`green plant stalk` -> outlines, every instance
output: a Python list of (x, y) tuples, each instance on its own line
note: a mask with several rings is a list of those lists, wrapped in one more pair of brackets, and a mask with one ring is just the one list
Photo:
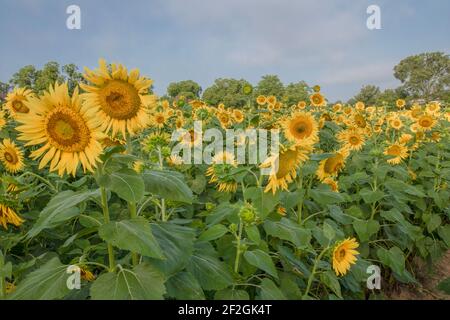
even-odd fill
[[(107, 198), (106, 190), (104, 187), (100, 187), (101, 193), (102, 207), (103, 211), (104, 221), (105, 224), (110, 222), (110, 218), (108, 205)], [(108, 256), (109, 264), (109, 272), (113, 272), (115, 268), (115, 263), (114, 250), (111, 244), (107, 243)]]
[(310, 290), (316, 271), (318, 264), (323, 256), (329, 248), (327, 245), (317, 257), (315, 260), (310, 276), (308, 279), (307, 286), (305, 292), (302, 297), (304, 299), (306, 298)]
[[(137, 217), (136, 208), (136, 204), (133, 202), (129, 202), (128, 205), (129, 206), (130, 218), (133, 219)], [(133, 266), (135, 266), (139, 264), (139, 257), (137, 253), (133, 252), (132, 253), (132, 262)]]
[(241, 219), (240, 219), (238, 232), (237, 239), (237, 249), (235, 261), (234, 268), (235, 273), (238, 273), (239, 263), (241, 252), (241, 241), (243, 229), (243, 223)]
[[(303, 196), (298, 204), (297, 211), (298, 224), (301, 224), (302, 222), (302, 215), (303, 203), (305, 195), (303, 195)], [(303, 186), (303, 171), (300, 167), (300, 171), (298, 181), (298, 190), (301, 191)]]
[[(373, 202), (375, 203), (372, 203), (371, 208), (372, 210), (370, 220), (373, 220), (377, 210), (376, 209), (377, 201)], [(372, 190), (373, 191), (377, 191), (378, 187), (377, 182), (377, 177), (374, 171), (373, 183)], [(378, 167), (378, 157), (375, 161), (375, 169), (379, 168)]]
[[(167, 221), (166, 212), (166, 206), (165, 199), (163, 198), (161, 198), (161, 207), (160, 205), (161, 211), (161, 219), (163, 222)], [(163, 170), (163, 159), (161, 149), (162, 148), (158, 147), (158, 157), (160, 169)]]

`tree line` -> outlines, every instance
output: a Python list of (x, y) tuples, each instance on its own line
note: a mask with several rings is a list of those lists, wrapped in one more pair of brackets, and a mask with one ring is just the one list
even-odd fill
[[(422, 99), (426, 101), (435, 100), (450, 102), (450, 56), (442, 52), (432, 52), (410, 56), (400, 61), (393, 69), (393, 76), (402, 83), (398, 88), (381, 90), (378, 86), (369, 84), (363, 86), (357, 94), (346, 102), (351, 104), (362, 100), (366, 105), (387, 104), (393, 104), (398, 99), (415, 100)], [(163, 97), (169, 100), (178, 99), (202, 99), (212, 106), (222, 103), (230, 107), (240, 107), (246, 104), (250, 96), (255, 98), (260, 95), (275, 96), (278, 100), (290, 105), (307, 99), (313, 89), (304, 81), (284, 85), (277, 75), (266, 75), (254, 86), (245, 79), (222, 78), (216, 79), (213, 84), (204, 90), (199, 84), (192, 80), (186, 80), (170, 83), (167, 88), (167, 92)], [(61, 67), (56, 61), (46, 63), (42, 69), (38, 69), (34, 66), (30, 65), (24, 67), (14, 74), (8, 82), (0, 82), (0, 100), (4, 100), (8, 91), (14, 86), (31, 88), (35, 93), (40, 93), (48, 88), (48, 86), (56, 81), (67, 81), (70, 89), (73, 90), (77, 83), (84, 80), (77, 66), (73, 64), (68, 64)]]

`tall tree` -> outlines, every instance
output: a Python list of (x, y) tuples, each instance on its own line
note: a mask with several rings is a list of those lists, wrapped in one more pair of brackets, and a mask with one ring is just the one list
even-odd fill
[(430, 53), (424, 53), (408, 57), (402, 60), (399, 64), (394, 67), (394, 76), (402, 82), (402, 85), (405, 91), (413, 98), (438, 99), (442, 98), (450, 88), (450, 59), (449, 55), (439, 52), (432, 52)]
[(272, 95), (275, 96), (279, 99), (283, 98), (285, 88), (283, 84), (279, 78), (275, 75), (266, 75), (262, 77), (262, 78), (257, 84), (255, 92), (256, 96), (260, 95), (264, 95), (268, 96)]
[(0, 103), (2, 103), (4, 102), (10, 88), (10, 85), (8, 83), (4, 83), (0, 81)]
[(217, 105), (223, 103), (228, 107), (242, 107), (247, 103), (249, 96), (244, 94), (243, 89), (245, 85), (250, 85), (250, 83), (243, 79), (238, 80), (230, 78), (228, 79), (220, 78), (215, 80), (214, 84), (205, 90), (202, 97), (208, 104), (213, 105)]
[(170, 83), (167, 89), (167, 93), (171, 98), (175, 98), (181, 96), (183, 96), (189, 99), (194, 99), (199, 98), (202, 91), (202, 89), (200, 85), (194, 81), (190, 80), (183, 80), (185, 81), (174, 82)]
[(289, 106), (293, 104), (297, 104), (300, 101), (307, 101), (308, 98), (310, 94), (310, 89), (307, 84), (306, 82), (302, 81), (295, 83), (289, 83), (284, 90), (284, 94), (282, 98), (283, 102), (287, 104)]
[(353, 104), (359, 101), (363, 102), (366, 105), (372, 105), (376, 103), (381, 93), (380, 88), (376, 86), (372, 85), (366, 85), (361, 88), (361, 89), (358, 94), (348, 101), (348, 103)]

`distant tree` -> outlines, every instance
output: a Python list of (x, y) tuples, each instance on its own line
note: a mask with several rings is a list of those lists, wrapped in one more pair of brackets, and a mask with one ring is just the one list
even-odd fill
[(374, 105), (377, 101), (378, 98), (381, 93), (380, 88), (376, 86), (372, 85), (366, 85), (361, 88), (361, 89), (357, 95), (356, 95), (348, 101), (349, 104), (353, 104), (359, 101), (364, 102), (365, 105)]
[(397, 99), (408, 99), (408, 95), (402, 87), (399, 87), (395, 89), (387, 89), (382, 92), (377, 96), (376, 103), (377, 105), (386, 104), (392, 106), (394, 106)]
[(194, 99), (199, 98), (202, 91), (202, 89), (200, 85), (194, 81), (190, 80), (183, 80), (185, 81), (174, 82), (170, 83), (167, 89), (167, 93), (169, 97), (174, 98), (181, 96), (183, 96), (189, 99)]
[(217, 105), (223, 103), (228, 107), (242, 107), (247, 103), (249, 96), (244, 94), (243, 89), (244, 85), (250, 85), (250, 83), (243, 79), (238, 80), (229, 78), (229, 79), (220, 78), (215, 80), (214, 84), (205, 90), (202, 97), (208, 104), (213, 105)]
[(284, 90), (284, 93), (282, 99), (283, 102), (290, 106), (293, 104), (297, 104), (300, 101), (307, 101), (308, 98), (310, 94), (310, 89), (305, 81), (300, 81), (300, 82), (288, 84)]
[(71, 92), (72, 93), (75, 88), (78, 84), (82, 82), (86, 82), (83, 77), (82, 75), (83, 74), (78, 71), (78, 67), (74, 64), (67, 64), (62, 67), (62, 71), (63, 71), (65, 77), (65, 81), (69, 82), (68, 83), (69, 92)]
[(30, 88), (30, 89), (34, 88), (39, 73), (33, 65), (29, 65), (22, 67), (18, 72), (14, 73), (9, 82), (13, 86)]
[(258, 83), (255, 90), (255, 94), (256, 96), (260, 95), (264, 95), (268, 96), (272, 95), (278, 97), (276, 98), (281, 99), (283, 97), (285, 89), (283, 84), (279, 78), (275, 75), (266, 75), (262, 77), (262, 78)]
[(4, 83), (0, 81), (0, 103), (2, 103), (4, 102), (10, 88), (10, 85), (6, 83)]
[(429, 53), (424, 53), (408, 57), (402, 60), (399, 64), (394, 67), (394, 76), (402, 82), (403, 89), (413, 98), (423, 98), (427, 100), (441, 98), (446, 95), (450, 87), (450, 59), (449, 55), (439, 52), (433, 52)]

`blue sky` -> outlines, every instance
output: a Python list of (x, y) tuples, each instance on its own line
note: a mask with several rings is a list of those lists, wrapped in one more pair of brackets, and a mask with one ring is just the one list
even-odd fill
[[(81, 67), (96, 67), (98, 58), (103, 57), (110, 61), (121, 62), (130, 68), (139, 67), (142, 73), (154, 79), (156, 92), (162, 95), (170, 82), (188, 79), (196, 80), (204, 89), (212, 84), (215, 79), (221, 77), (243, 78), (255, 84), (263, 74), (277, 74), (284, 83), (305, 80), (309, 85), (320, 84), (324, 93), (330, 100), (347, 99), (356, 94), (363, 84), (375, 84), (383, 88), (394, 87), (399, 84), (392, 74), (393, 66), (406, 56), (427, 51), (439, 51), (450, 52), (450, 0), (419, 1), (415, 0), (219, 0), (133, 0), (126, 1), (109, 0), (0, 0), (1, 55), (0, 64), (0, 81), (6, 81), (22, 66), (32, 64), (40, 67), (48, 61), (57, 61), (62, 64), (74, 63)], [(66, 25), (66, 8), (73, 3), (81, 7), (82, 30), (67, 30)], [(382, 29), (370, 31), (366, 27), (366, 8), (371, 4), (380, 5)]]

